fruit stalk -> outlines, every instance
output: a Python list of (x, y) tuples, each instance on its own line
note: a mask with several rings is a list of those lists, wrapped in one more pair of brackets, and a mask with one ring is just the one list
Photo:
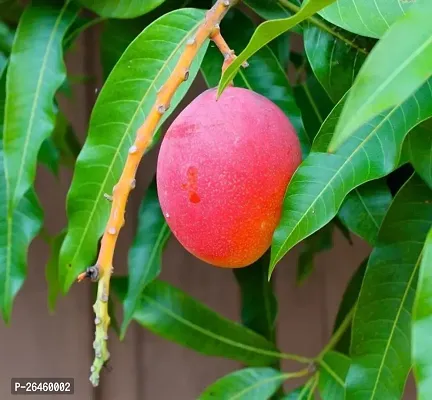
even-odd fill
[[(185, 48), (177, 64), (172, 73), (160, 90), (157, 96), (156, 101), (142, 126), (138, 129), (135, 142), (130, 148), (124, 168), (118, 183), (113, 188), (112, 196), (108, 195), (104, 196), (112, 203), (109, 219), (102, 238), (100, 250), (96, 265), (90, 268), (78, 277), (78, 281), (88, 277), (98, 281), (97, 297), (94, 306), (96, 331), (93, 345), (95, 352), (95, 357), (91, 370), (90, 382), (96, 387), (99, 383), (100, 371), (110, 356), (107, 345), (108, 333), (110, 318), (108, 311), (108, 300), (110, 285), (110, 278), (113, 271), (112, 263), (116, 243), (120, 230), (124, 224), (124, 216), (127, 200), (130, 192), (135, 186), (135, 176), (140, 161), (151, 141), (160, 119), (169, 107), (171, 99), (179, 86), (189, 78), (189, 69), (200, 48), (212, 35), (220, 45), (229, 49), (219, 32), (219, 24), (228, 11), (239, 0), (217, 0), (214, 6), (206, 13), (206, 17), (193, 36), (188, 40)], [(232, 55), (230, 51), (230, 59)]]

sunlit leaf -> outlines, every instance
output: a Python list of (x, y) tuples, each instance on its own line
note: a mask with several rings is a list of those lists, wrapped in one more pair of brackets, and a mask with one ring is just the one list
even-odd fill
[(63, 56), (62, 41), (65, 33), (76, 16), (78, 10), (72, 4), (67, 4), (62, 7), (45, 0), (36, 0), (25, 10), (20, 20), (13, 45), (7, 71), (6, 88), (6, 100), (4, 122), (4, 154), (7, 202), (12, 211), (31, 186), (35, 177), (38, 152), (43, 141), (51, 134), (54, 128), (55, 114), (54, 97), (58, 89), (66, 77)]
[(243, 63), (245, 61), (259, 50), (281, 34), (289, 30), (313, 14), (335, 1), (336, 0), (306, 0), (299, 11), (294, 15), (288, 18), (268, 21), (261, 24), (255, 31), (247, 47), (238, 56), (224, 72), (219, 83), (218, 94), (220, 95), (227, 85), (231, 82)]
[(405, 384), (411, 365), (411, 330), (412, 310), (421, 255), (424, 242), (432, 223), (432, 191), (417, 175), (413, 175), (397, 194), (385, 217), (380, 230), (377, 243), (369, 259), (353, 321), (351, 349), (352, 364), (348, 373), (346, 400), (398, 399), (402, 397)]
[(247, 368), (232, 373), (221, 378), (206, 388), (204, 392), (197, 398), (200, 400), (209, 400), (213, 399), (224, 400), (249, 400), (256, 399), (265, 400), (270, 399), (272, 395), (276, 392), (286, 378), (287, 374), (271, 368)]
[(129, 252), (128, 267), (129, 272), (128, 289), (126, 297), (123, 304), (124, 311), (124, 315), (122, 327), (122, 335), (123, 337), (140, 300), (141, 293), (146, 286), (160, 274), (162, 251), (171, 233), (163, 215), (159, 203), (157, 192), (156, 181), (155, 178), (149, 187), (141, 205), (138, 216), (137, 231), (131, 248)]
[[(156, 101), (157, 91), (166, 82), (178, 60), (190, 35), (196, 31), (204, 16), (204, 11), (192, 9), (181, 9), (165, 15), (151, 24), (132, 42), (116, 65), (102, 89), (92, 112), (88, 137), (76, 163), (74, 178), (67, 198), (67, 212), (69, 220), (68, 233), (63, 244), (60, 256), (60, 266), (64, 290), (68, 289), (76, 276), (86, 268), (95, 256), (99, 239), (102, 233), (109, 215), (110, 205), (104, 197), (104, 193), (110, 194), (120, 175), (129, 149), (135, 138), (137, 130)], [(159, 127), (177, 106), (188, 90), (197, 73), (208, 44), (207, 41), (192, 64), (189, 81), (182, 84), (171, 101), (171, 105), (160, 122)]]
[(414, 373), (417, 380), (418, 400), (429, 400), (432, 396), (432, 371), (430, 353), (432, 346), (431, 328), (432, 324), (432, 229), (430, 229), (422, 252), (422, 260), (420, 266), (417, 290), (413, 310), (412, 337), (412, 353)]
[(281, 219), (273, 237), (271, 271), (276, 264), (293, 246), (319, 229), (334, 218), (347, 194), (365, 182), (379, 178), (389, 173), (398, 165), (402, 144), (407, 132), (423, 120), (432, 116), (432, 89), (427, 81), (414, 95), (400, 105), (377, 117), (370, 123), (365, 125), (334, 154), (317, 152), (328, 144), (343, 105), (343, 100), (338, 104), (326, 120), (313, 144), (312, 151), (293, 176), (286, 193)]
[(329, 146), (329, 151), (334, 151), (360, 127), (382, 112), (403, 102), (417, 90), (432, 74), (432, 24), (430, 24), (430, 15), (432, 15), (432, 1), (420, 2), (418, 7), (412, 7), (405, 15), (392, 25), (372, 51), (362, 67), (348, 95), (333, 136)]

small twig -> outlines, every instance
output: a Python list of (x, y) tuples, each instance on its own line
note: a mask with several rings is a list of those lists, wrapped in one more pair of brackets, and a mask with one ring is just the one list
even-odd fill
[[(176, 66), (170, 76), (157, 95), (156, 101), (142, 126), (138, 129), (135, 142), (130, 148), (124, 168), (119, 180), (108, 199), (112, 201), (110, 216), (102, 239), (99, 255), (95, 268), (99, 280), (98, 285), (97, 297), (94, 306), (96, 331), (94, 344), (95, 354), (95, 359), (91, 368), (90, 380), (94, 386), (98, 385), (100, 372), (103, 366), (110, 356), (107, 348), (108, 330), (110, 319), (108, 312), (108, 300), (114, 251), (119, 232), (124, 223), (125, 208), (130, 191), (135, 187), (135, 175), (141, 159), (152, 140), (155, 131), (162, 116), (169, 107), (171, 99), (180, 85), (189, 78), (189, 69), (200, 48), (209, 37), (215, 34), (215, 29), (219, 29), (219, 24), (231, 6), (235, 4), (238, 0), (218, 0), (215, 4), (206, 14), (205, 20), (198, 28), (194, 36), (190, 37), (184, 50)], [(93, 269), (79, 275), (80, 281), (96, 273)], [(215, 39), (220, 43), (220, 38)]]

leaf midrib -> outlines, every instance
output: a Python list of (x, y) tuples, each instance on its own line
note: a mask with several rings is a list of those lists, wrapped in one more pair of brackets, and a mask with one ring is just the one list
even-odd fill
[[(189, 327), (198, 332), (216, 340), (231, 346), (235, 347), (258, 354), (271, 357), (278, 358), (283, 358), (283, 355), (280, 353), (268, 350), (258, 348), (248, 345), (237, 342), (225, 337), (216, 334), (209, 330), (205, 329), (173, 312), (172, 310), (164, 306), (152, 298), (145, 294), (143, 294), (142, 298), (150, 303), (154, 305), (161, 310), (166, 314), (181, 323)], [(252, 331), (249, 333), (253, 333)], [(260, 337), (259, 335), (256, 336)]]
[[(130, 128), (132, 126), (132, 122), (130, 122), (127, 127), (123, 136), (121, 139), (110, 164), (97, 196), (94, 202), (94, 205), (90, 213), (88, 220), (89, 221), (86, 225), (81, 236), (81, 238), (72, 258), (71, 265), (74, 262), (80, 250), (86, 236), (95, 212), (97, 207), (96, 206), (101, 198), (105, 186), (114, 164), (119, 154), (123, 143), (126, 139)], [(189, 33), (195, 30), (200, 25), (202, 20), (201, 20), (194, 25), (194, 26), (185, 36), (179, 43), (163, 65), (156, 76), (152, 83), (147, 90), (143, 96), (136, 109), (130, 121), (135, 121), (136, 116), (140, 110), (143, 103), (151, 88), (153, 88), (157, 79), (158, 79), (169, 63), (177, 53), (180, 48), (186, 41), (189, 36)]]
[(391, 342), (396, 329), (397, 324), (401, 315), (402, 310), (409, 292), (411, 288), (412, 283), (419, 267), (423, 252), (423, 249), (419, 255), (416, 261), (415, 266), (408, 282), (401, 301), (400, 306), (395, 317), (394, 321), (383, 355), (380, 365), (378, 369), (378, 373), (375, 382), (372, 392), (370, 400), (374, 400), (376, 393), (381, 374), (383, 370), (384, 366), (390, 347)]
[[(44, 76), (46, 71), (48, 56), (51, 50), (52, 44), (54, 37), (57, 32), (57, 29), (69, 4), (67, 1), (62, 8), (58, 16), (51, 32), (49, 38), (43, 58), (39, 76), (37, 82), (36, 90), (34, 96), (30, 114), (29, 123), (27, 127), (21, 159), (25, 160), (33, 127), (36, 110)], [(20, 165), (14, 192), (11, 199), (9, 199), (8, 204), (11, 200), (13, 207), (15, 202), (14, 200), (22, 177), (24, 162), (21, 162)], [(6, 180), (8, 180), (7, 165), (6, 156), (4, 160)], [(7, 125), (8, 117), (5, 120), (4, 132), (7, 133)], [(8, 115), (8, 101), (6, 107), (5, 114)], [(16, 33), (16, 38), (21, 30), (21, 26)], [(8, 208), (8, 213), (12, 211)], [(9, 191), (8, 196), (9, 198)]]
[[(302, 216), (296, 224), (291, 230), (291, 234), (299, 225), (303, 221), (305, 217), (334, 180), (338, 176), (340, 172), (354, 156), (358, 151), (364, 147), (366, 143), (370, 140), (375, 133), (399, 108), (402, 103), (400, 103), (391, 110), (380, 122), (368, 135), (352, 153), (347, 157), (345, 161), (335, 173), (333, 176), (315, 198), (315, 199), (303, 214)], [(283, 248), (286, 244), (291, 236), (290, 234), (285, 240), (280, 247), (279, 251), (276, 253), (274, 266), (281, 258), (280, 253), (283, 252)]]
[(245, 394), (253, 390), (258, 387), (276, 380), (283, 380), (286, 375), (287, 374), (280, 373), (279, 375), (271, 377), (271, 378), (264, 379), (252, 385), (247, 387), (233, 396), (228, 399), (229, 400), (234, 400), (238, 399)]

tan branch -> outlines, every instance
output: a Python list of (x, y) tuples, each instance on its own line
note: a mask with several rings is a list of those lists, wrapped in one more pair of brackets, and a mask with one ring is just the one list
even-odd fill
[(135, 187), (135, 176), (140, 161), (151, 141), (156, 128), (162, 116), (170, 106), (170, 102), (175, 92), (181, 84), (188, 79), (190, 67), (199, 50), (206, 40), (211, 37), (222, 51), (229, 52), (224, 64), (228, 63), (234, 57), (219, 32), (219, 24), (229, 9), (238, 0), (218, 0), (215, 4), (206, 14), (205, 19), (193, 36), (188, 39), (185, 49), (171, 75), (158, 93), (156, 101), (142, 126), (138, 129), (135, 142), (129, 149), (128, 156), (121, 177), (113, 189), (112, 196), (108, 195), (104, 196), (112, 203), (110, 215), (101, 243), (101, 247), (96, 265), (79, 276), (79, 280), (88, 277), (94, 280), (98, 280), (97, 298), (94, 305), (96, 331), (94, 344), (95, 354), (95, 359), (91, 368), (90, 380), (94, 386), (98, 385), (100, 372), (104, 364), (109, 358), (107, 343), (110, 318), (108, 311), (108, 300), (110, 284), (110, 278), (113, 270), (112, 263), (116, 243), (120, 230), (124, 224), (125, 208), (130, 191)]

